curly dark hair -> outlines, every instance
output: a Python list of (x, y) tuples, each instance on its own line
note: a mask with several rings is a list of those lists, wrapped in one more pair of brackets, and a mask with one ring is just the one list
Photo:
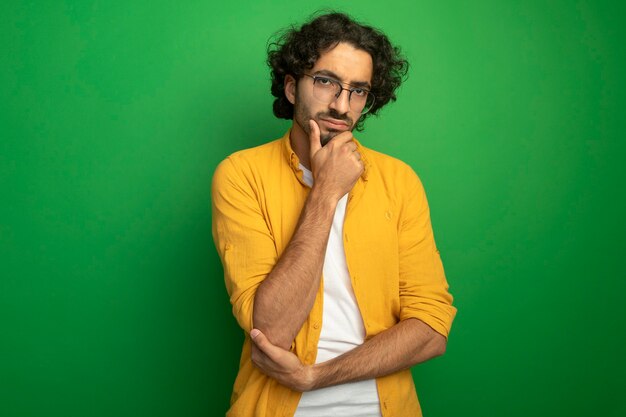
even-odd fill
[(373, 62), (373, 75), (371, 90), (376, 99), (370, 111), (362, 116), (356, 125), (356, 130), (361, 131), (366, 117), (375, 114), (390, 101), (396, 101), (395, 91), (407, 77), (409, 62), (402, 56), (400, 48), (392, 45), (386, 35), (373, 27), (362, 25), (346, 14), (335, 12), (331, 12), (316, 17), (299, 28), (291, 27), (277, 35), (277, 39), (269, 44), (267, 50), (268, 54), (267, 63), (270, 67), (272, 80), (271, 92), (274, 97), (273, 110), (275, 116), (279, 118), (292, 119), (294, 114), (294, 108), (284, 94), (284, 81), (287, 74), (299, 79), (305, 71), (311, 69), (322, 53), (342, 42), (347, 43), (370, 54)]

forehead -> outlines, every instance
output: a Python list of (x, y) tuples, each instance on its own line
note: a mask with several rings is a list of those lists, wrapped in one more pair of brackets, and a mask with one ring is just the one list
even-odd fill
[(372, 58), (368, 52), (357, 48), (347, 43), (339, 43), (334, 47), (322, 53), (312, 69), (313, 73), (320, 71), (330, 71), (340, 77), (342, 82), (348, 83), (359, 82), (366, 82), (371, 83), (373, 68)]

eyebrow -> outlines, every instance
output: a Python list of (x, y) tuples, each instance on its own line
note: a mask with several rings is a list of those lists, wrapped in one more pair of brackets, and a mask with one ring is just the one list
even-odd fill
[[(335, 73), (329, 70), (325, 70), (323, 69), (315, 72), (314, 75), (322, 75), (330, 77), (342, 82), (343, 82), (339, 76)], [(347, 84), (353, 87), (357, 87), (361, 88), (364, 87), (371, 90), (371, 86), (369, 82), (365, 81), (352, 81), (354, 82), (346, 83)]]

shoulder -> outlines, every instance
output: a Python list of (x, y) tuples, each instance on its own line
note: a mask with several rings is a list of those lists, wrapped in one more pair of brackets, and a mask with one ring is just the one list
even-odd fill
[(413, 168), (405, 162), (397, 158), (374, 150), (366, 147), (362, 147), (368, 165), (369, 175), (384, 182), (389, 187), (404, 190), (415, 188), (419, 189), (423, 188), (419, 177)]
[(369, 165), (368, 182), (368, 190), (380, 199), (385, 195), (389, 202), (397, 208), (400, 218), (405, 220), (428, 211), (428, 204), (425, 189), (419, 177), (412, 167), (403, 161), (399, 159), (365, 147), (364, 151)]
[(213, 183), (228, 180), (240, 180), (247, 177), (254, 177), (259, 172), (279, 162), (282, 146), (281, 139), (277, 139), (267, 143), (254, 147), (234, 152), (219, 163), (215, 170), (213, 178)]
[(224, 164), (242, 168), (246, 166), (254, 165), (272, 162), (276, 156), (276, 155), (280, 153), (282, 148), (282, 139), (276, 139), (258, 146), (237, 151), (225, 158), (218, 166), (219, 167)]

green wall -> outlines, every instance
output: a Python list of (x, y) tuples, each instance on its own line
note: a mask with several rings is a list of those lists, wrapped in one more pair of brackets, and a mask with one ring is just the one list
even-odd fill
[[(94, 1), (6, 1), (0, 16), (0, 193), (0, 416), (221, 416), (227, 408), (243, 336), (232, 317), (210, 231), (210, 180), (216, 164), (229, 153), (281, 136), (289, 123), (272, 118), (268, 71), (264, 65), (266, 41), (277, 29), (299, 21), (327, 3), (283, 1), (236, 2)], [(436, 236), (458, 311), (446, 355), (413, 369), (426, 416), (623, 416), (626, 412), (623, 399), (625, 366), (624, 197), (625, 6), (618, 1), (434, 2), (360, 0), (341, 2), (340, 9), (383, 29), (405, 52), (412, 65), (409, 78), (394, 102), (358, 136), (369, 147), (403, 158), (419, 173), (428, 192)]]

